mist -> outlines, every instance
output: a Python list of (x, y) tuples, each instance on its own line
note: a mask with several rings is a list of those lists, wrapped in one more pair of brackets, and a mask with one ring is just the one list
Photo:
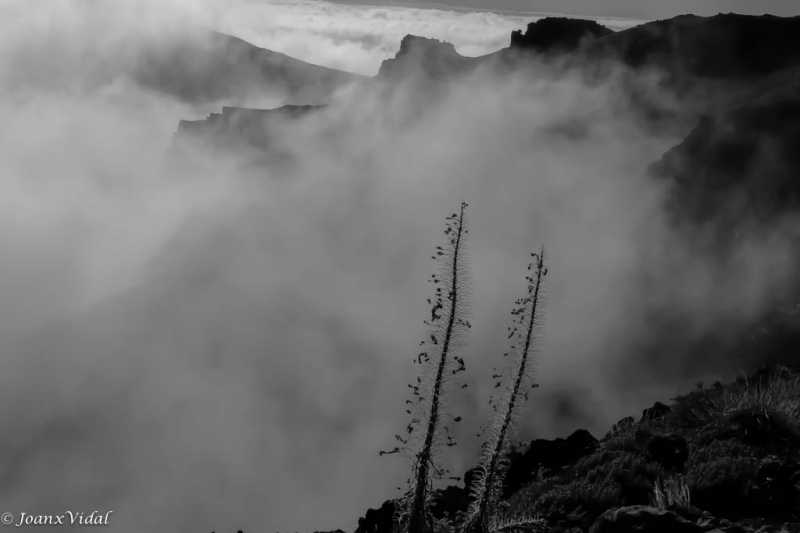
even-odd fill
[[(480, 444), (472, 436), (488, 415), (492, 368), (501, 363), (513, 301), (522, 294), (529, 254), (544, 245), (549, 258), (545, 335), (541, 339), (536, 391), (519, 439), (554, 437), (584, 426), (599, 435), (612, 423), (691, 382), (731, 371), (716, 361), (688, 360), (679, 353), (644, 354), (639, 350), (664, 332), (647, 324), (647, 314), (665, 310), (688, 317), (697, 336), (725, 321), (756, 317), (795, 267), (783, 247), (791, 231), (754, 230), (725, 258), (703, 242), (703, 235), (674, 228), (664, 208), (668, 184), (646, 176), (646, 167), (681, 139), (644, 130), (615, 80), (590, 87), (575, 75), (556, 75), (543, 66), (503, 80), (481, 70), (432, 97), (401, 82), (389, 88), (349, 87), (323, 110), (283, 127), (274, 143), (291, 156), (292, 166), (252, 167), (238, 155), (189, 144), (176, 156), (172, 139), (180, 119), (202, 117), (224, 105), (279, 106), (275, 94), (192, 104), (136, 81), (140, 47), (167, 49), (182, 25), (206, 26), (225, 13), (223, 4), (69, 1), (46, 3), (7, 2), (0, 35), (0, 220), (0, 404), (3, 435), (0, 492), (4, 511), (49, 514), (111, 510), (111, 530), (258, 531), (354, 530), (365, 510), (399, 494), (409, 466), (395, 457), (379, 457), (406, 425), (404, 406), (431, 294), (432, 252), (442, 241), (445, 218), (468, 201), (468, 255), (473, 277), (473, 328), (465, 352), (469, 386), (452, 404), (465, 420), (456, 432), (461, 444), (445, 462), (457, 476), (473, 464)], [(368, 72), (376, 63), (354, 58), (351, 70)]]

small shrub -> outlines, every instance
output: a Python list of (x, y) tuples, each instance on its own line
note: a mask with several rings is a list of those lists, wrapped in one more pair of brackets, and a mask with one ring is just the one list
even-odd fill
[(565, 485), (558, 486), (545, 493), (535, 502), (534, 509), (543, 515), (548, 517), (565, 516), (579, 512), (586, 512), (592, 516), (598, 516), (610, 507), (622, 505), (622, 487), (611, 477), (604, 477), (593, 482), (586, 479), (577, 479)]
[(744, 483), (755, 475), (759, 461), (753, 457), (741, 456), (728, 456), (724, 457), (712, 458), (707, 462), (695, 464), (691, 471), (687, 473), (686, 480), (691, 490), (702, 490), (731, 483)]
[(763, 374), (753, 379), (743, 378), (736, 383), (725, 387), (704, 388), (701, 384), (696, 390), (675, 399), (672, 411), (664, 418), (675, 425), (688, 428), (723, 427), (732, 415), (742, 411), (774, 413), (782, 417), (790, 424), (800, 428), (800, 375), (786, 369), (781, 369), (775, 372)]

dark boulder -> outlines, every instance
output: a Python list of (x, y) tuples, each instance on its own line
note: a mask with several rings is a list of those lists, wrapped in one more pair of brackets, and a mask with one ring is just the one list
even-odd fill
[(532, 442), (524, 455), (524, 460), (534, 468), (544, 468), (550, 470), (556, 470), (575, 463), (580, 459), (592, 453), (598, 447), (598, 440), (586, 430), (582, 429), (576, 431), (565, 439), (557, 438), (552, 440), (538, 439)]
[(455, 517), (459, 512), (465, 512), (469, 506), (470, 500), (468, 496), (468, 490), (464, 488), (449, 485), (446, 489), (436, 490), (432, 498), (431, 513), (435, 518), (440, 519), (451, 517)]
[(682, 517), (676, 512), (644, 506), (630, 506), (609, 510), (601, 515), (590, 528), (590, 533), (702, 533), (705, 529)]
[(656, 436), (649, 440), (647, 444), (647, 452), (651, 459), (661, 464), (666, 468), (673, 470), (682, 470), (685, 463), (689, 455), (687, 442), (683, 437), (672, 435), (666, 436)]
[(396, 502), (393, 500), (388, 500), (378, 509), (374, 509), (370, 508), (366, 513), (364, 517), (358, 519), (358, 526), (355, 533), (393, 533), (394, 525), (394, 517), (396, 510)]
[(510, 465), (506, 477), (505, 495), (511, 495), (525, 484), (533, 479), (539, 470), (554, 471), (575, 464), (578, 460), (591, 454), (599, 446), (599, 441), (586, 430), (582, 429), (574, 432), (565, 439), (557, 438), (552, 440), (540, 439), (532, 441), (527, 450), (523, 453), (510, 454)]

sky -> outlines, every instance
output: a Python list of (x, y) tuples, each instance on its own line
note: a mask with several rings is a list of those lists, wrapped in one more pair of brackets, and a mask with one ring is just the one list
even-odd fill
[[(650, 20), (670, 17), (682, 14), (710, 15), (733, 12), (746, 14), (761, 15), (767, 13), (780, 16), (797, 16), (800, 12), (796, 0), (766, 0), (755, 2), (748, 0), (565, 0), (474, 0), (441, 0), (434, 2), (423, 0), (408, 0), (402, 4), (424, 7), (441, 6), (455, 6), (459, 8), (501, 11), (560, 13), (575, 16), (596, 16), (633, 18)], [(366, 2), (380, 5), (384, 2)], [(340, 1), (345, 4), (354, 2)]]
[[(703, 234), (687, 236), (673, 228), (663, 207), (665, 185), (648, 178), (645, 168), (682, 139), (680, 134), (647, 131), (623, 97), (618, 77), (588, 87), (577, 75), (555, 77), (535, 63), (530, 74), (498, 79), (480, 71), (464, 82), (445, 86), (441, 98), (415, 93), (412, 84), (399, 84), (383, 92), (355, 86), (343, 89), (327, 109), (303, 122), (282, 124), (274, 145), (289, 155), (292, 165), (253, 168), (240, 154), (219, 153), (197, 144), (173, 151), (178, 120), (204, 118), (226, 105), (276, 107), (286, 100), (256, 94), (197, 104), (139, 82), (136, 73), (155, 56), (169, 58), (176, 44), (207, 43), (196, 28), (211, 27), (314, 63), (372, 75), (408, 33), (448, 40), (464, 54), (481, 55), (506, 46), (512, 30), (524, 27), (532, 16), (397, 7), (351, 6), (312, 1), (134, 0), (2, 0), (0, 4), (0, 429), (0, 501), (8, 512), (114, 511), (110, 531), (353, 531), (366, 510), (398, 495), (409, 466), (395, 457), (380, 457), (407, 424), (404, 407), (431, 295), (432, 254), (441, 241), (446, 216), (468, 201), (468, 252), (473, 281), (473, 328), (464, 351), (469, 387), (452, 401), (465, 420), (447, 464), (458, 475), (474, 464), (479, 445), (472, 431), (490, 415), (491, 371), (502, 360), (513, 301), (521, 296), (529, 253), (544, 245), (550, 257), (544, 330), (535, 378), (540, 384), (518, 438), (561, 437), (582, 426), (601, 436), (610, 425), (702, 380), (731, 375), (716, 362), (653, 349), (653, 338), (688, 342), (723, 324), (751, 319), (796, 269), (784, 254), (784, 239), (797, 220), (743, 235), (730, 257), (718, 258)], [(634, 80), (666, 107), (676, 103), (647, 74)], [(677, 330), (660, 331), (650, 318), (665, 315), (685, 320)]]

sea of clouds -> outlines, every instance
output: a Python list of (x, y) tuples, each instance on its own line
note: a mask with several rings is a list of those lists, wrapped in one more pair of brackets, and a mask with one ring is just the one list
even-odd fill
[[(354, 5), (307, 0), (294, 1), (280, 0), (238, 2), (235, 9), (222, 10), (214, 23), (221, 31), (232, 33), (256, 45), (282, 52), (309, 62), (371, 76), (376, 74), (382, 60), (395, 56), (401, 40), (407, 33), (453, 43), (460, 54), (467, 56), (484, 55), (508, 46), (511, 30), (524, 29), (528, 24), (546, 15), (540, 13), (516, 14), (459, 10), (442, 6), (438, 9), (427, 9), (422, 7)], [(597, 21), (616, 30), (636, 25), (638, 21), (626, 19), (604, 18)]]
[(712, 365), (670, 354), (639, 353), (655, 333), (647, 313), (665, 308), (692, 318), (691, 338), (723, 320), (756, 314), (792, 268), (777, 239), (744, 238), (732, 261), (721, 262), (674, 231), (661, 207), (665, 187), (645, 177), (645, 168), (681, 139), (644, 130), (613, 81), (589, 87), (576, 76), (553, 77), (544, 67), (500, 81), (482, 72), (446, 89), (446, 98), (426, 102), (401, 83), (387, 94), (363, 88), (346, 90), (328, 109), (299, 124), (286, 124), (277, 143), (294, 158), (288, 168), (246, 168), (238, 158), (191, 147), (177, 161), (170, 150), (178, 121), (242, 103), (228, 100), (197, 105), (137, 83), (128, 68), (140, 62), (138, 43), (165, 44), (189, 27), (211, 27), (311, 62), (370, 75), (397, 50), (401, 37), (410, 33), (452, 41), (465, 56), (494, 52), (533, 17), (437, 10), (349, 6), (317, 2), (6, 0), (0, 4), (0, 426), (0, 499), (5, 513), (112, 512), (112, 531), (273, 531), (354, 530), (365, 510), (399, 494), (409, 466), (395, 457), (379, 457), (406, 425), (404, 406), (431, 293), (432, 252), (442, 241), (445, 218), (467, 200), (474, 328), (465, 351), (470, 387), (452, 403), (465, 420), (456, 432), (463, 442), (445, 461), (457, 476), (472, 465), (479, 442), (471, 435), (488, 414), (492, 367), (501, 364), (513, 301), (521, 295), (529, 254), (545, 244), (550, 263), (545, 329), (537, 378), (541, 385), (519, 438), (562, 436), (582, 425), (600, 435), (610, 424), (697, 379), (721, 374)]

